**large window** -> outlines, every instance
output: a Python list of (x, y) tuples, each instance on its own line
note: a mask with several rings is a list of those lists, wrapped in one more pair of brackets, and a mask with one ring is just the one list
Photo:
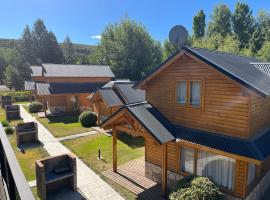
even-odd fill
[(190, 105), (193, 106), (200, 106), (201, 102), (201, 81), (190, 81)]
[(185, 81), (179, 81), (177, 85), (177, 103), (184, 104), (186, 104), (187, 98), (187, 81), (183, 80)]
[(204, 151), (198, 151), (197, 170), (197, 175), (204, 176), (209, 178), (217, 184), (225, 188), (232, 190), (234, 189), (235, 171), (235, 163), (236, 163), (235, 159), (229, 158), (224, 156), (218, 155)]
[(180, 104), (181, 105), (187, 105), (191, 107), (200, 107), (202, 102), (201, 103), (202, 95), (202, 80), (181, 80), (177, 82), (176, 91), (176, 103)]
[(189, 172), (187, 173), (193, 174), (194, 170), (194, 149), (190, 148), (182, 147), (180, 149), (180, 170), (184, 172)]

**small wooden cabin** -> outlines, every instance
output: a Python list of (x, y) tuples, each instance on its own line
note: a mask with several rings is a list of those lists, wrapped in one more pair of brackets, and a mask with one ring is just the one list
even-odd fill
[(256, 59), (240, 56), (233, 54), (188, 47), (184, 47), (181, 51), (177, 52), (162, 63), (138, 83), (135, 87), (146, 91), (146, 102), (125, 105), (100, 125), (104, 128), (113, 130), (113, 169), (117, 172), (117, 132), (125, 132), (133, 135), (145, 137), (145, 168), (147, 177), (162, 184), (163, 193), (166, 194), (168, 187), (173, 188), (178, 180), (191, 174), (209, 177), (212, 181), (216, 183), (230, 199), (260, 199), (263, 194), (270, 184), (270, 90), (270, 79), (269, 72), (270, 64), (264, 63), (259, 63)]
[(138, 102), (145, 101), (145, 91), (140, 89), (134, 89), (133, 86), (136, 83), (128, 80), (117, 80), (115, 81), (111, 81), (106, 84), (99, 89), (92, 95), (89, 98), (90, 104), (94, 105), (93, 106), (93, 111), (97, 113), (98, 117), (98, 123), (105, 120), (106, 119), (115, 112), (122, 106), (125, 104), (135, 103)]
[(93, 108), (92, 107), (87, 99), (87, 97), (96, 91), (100, 87), (111, 80), (114, 76), (109, 66), (97, 65), (79, 65), (57, 64), (42, 64), (42, 66), (37, 66), (31, 67), (32, 82), (25, 82), (25, 88), (33, 92), (36, 96), (36, 101), (43, 103), (44, 107), (48, 113), (52, 114), (67, 113), (72, 113)]

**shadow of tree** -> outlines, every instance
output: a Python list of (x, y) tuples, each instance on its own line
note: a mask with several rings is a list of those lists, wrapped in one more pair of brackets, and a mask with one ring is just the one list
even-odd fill
[(122, 133), (118, 134), (118, 139), (129, 146), (130, 147), (134, 149), (137, 148), (144, 147), (144, 139), (141, 137), (134, 137), (126, 133)]

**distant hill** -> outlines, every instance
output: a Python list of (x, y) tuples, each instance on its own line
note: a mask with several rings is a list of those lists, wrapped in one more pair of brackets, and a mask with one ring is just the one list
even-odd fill
[[(92, 45), (81, 44), (73, 43), (75, 50), (76, 54), (80, 56), (86, 56), (92, 53), (96, 46)], [(8, 49), (14, 49), (18, 45), (19, 41), (18, 39), (8, 39), (0, 38), (0, 50), (1, 48)], [(60, 47), (64, 46), (63, 45), (63, 43), (59, 43)]]

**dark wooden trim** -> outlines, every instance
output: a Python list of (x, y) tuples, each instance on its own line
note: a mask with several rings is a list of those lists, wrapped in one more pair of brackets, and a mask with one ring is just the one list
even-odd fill
[(167, 154), (167, 143), (166, 143), (162, 145), (162, 192), (163, 196), (167, 197), (165, 196), (167, 196), (167, 159), (168, 161)]
[(117, 131), (115, 127), (114, 126), (112, 130), (113, 134), (113, 143), (112, 141), (113, 149), (113, 171), (116, 172), (117, 172)]

